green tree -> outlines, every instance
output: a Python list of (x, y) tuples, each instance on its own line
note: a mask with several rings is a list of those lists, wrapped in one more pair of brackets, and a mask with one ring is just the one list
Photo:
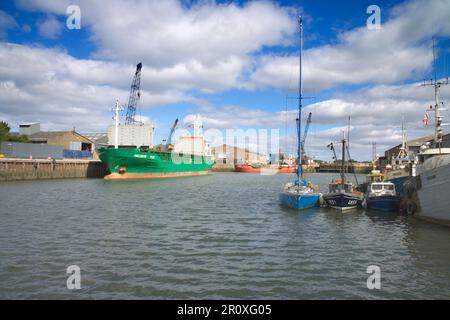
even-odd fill
[(10, 127), (7, 122), (1, 121), (0, 122), (0, 141), (4, 141), (8, 140), (9, 137)]
[(11, 135), (10, 132), (10, 127), (8, 123), (4, 121), (0, 121), (0, 141), (22, 142), (28, 142), (28, 136), (26, 135)]
[(28, 138), (28, 136), (27, 135), (11, 136), (11, 134), (8, 138), (8, 141), (15, 142), (21, 142), (25, 143), (29, 141)]

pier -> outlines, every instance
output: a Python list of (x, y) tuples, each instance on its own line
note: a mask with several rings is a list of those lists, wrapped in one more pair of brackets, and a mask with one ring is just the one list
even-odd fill
[(0, 181), (34, 180), (49, 179), (80, 178), (102, 178), (110, 172), (108, 170), (101, 161), (95, 160), (50, 160), (14, 159), (6, 159), (0, 159)]

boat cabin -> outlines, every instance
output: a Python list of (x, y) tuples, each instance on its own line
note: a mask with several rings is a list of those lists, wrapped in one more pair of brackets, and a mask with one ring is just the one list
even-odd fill
[(384, 181), (384, 174), (382, 174), (380, 170), (372, 170), (367, 176), (367, 182), (370, 183), (376, 182), (380, 182)]
[(368, 194), (379, 195), (396, 195), (395, 185), (391, 182), (375, 182), (370, 184), (367, 190)]
[(347, 182), (343, 184), (341, 179), (334, 179), (329, 185), (329, 192), (332, 193), (339, 193), (343, 192), (348, 193), (353, 193), (354, 189), (354, 187), (352, 183), (351, 182)]

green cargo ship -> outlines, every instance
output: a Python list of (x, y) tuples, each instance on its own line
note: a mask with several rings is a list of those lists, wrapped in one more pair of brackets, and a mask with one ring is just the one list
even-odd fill
[(98, 149), (99, 158), (107, 165), (111, 173), (104, 179), (137, 179), (160, 178), (184, 176), (194, 176), (207, 174), (214, 162), (205, 156), (199, 155), (180, 154), (171, 152), (160, 152), (145, 148), (136, 148), (132, 149), (122, 148), (105, 147)]
[[(140, 179), (203, 175), (208, 173), (214, 163), (207, 155), (205, 148), (205, 142), (200, 132), (202, 125), (198, 117), (194, 123), (194, 132), (192, 136), (183, 137), (180, 141), (185, 142), (177, 148), (170, 143), (179, 119), (176, 119), (166, 144), (149, 148), (153, 143), (153, 128), (145, 125), (140, 121), (134, 120), (140, 97), (140, 80), (142, 63), (138, 63), (131, 87), (126, 116), (125, 123), (120, 125), (120, 113), (122, 109), (117, 100), (113, 109), (115, 124), (108, 129), (108, 144), (96, 149), (100, 159), (108, 167), (111, 173), (104, 179)], [(114, 140), (114, 146), (111, 145)]]

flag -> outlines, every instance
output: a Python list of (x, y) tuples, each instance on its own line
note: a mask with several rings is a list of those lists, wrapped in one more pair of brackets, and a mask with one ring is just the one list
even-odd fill
[(427, 113), (424, 115), (423, 121), (422, 119), (424, 125), (428, 125), (429, 123), (429, 117)]

